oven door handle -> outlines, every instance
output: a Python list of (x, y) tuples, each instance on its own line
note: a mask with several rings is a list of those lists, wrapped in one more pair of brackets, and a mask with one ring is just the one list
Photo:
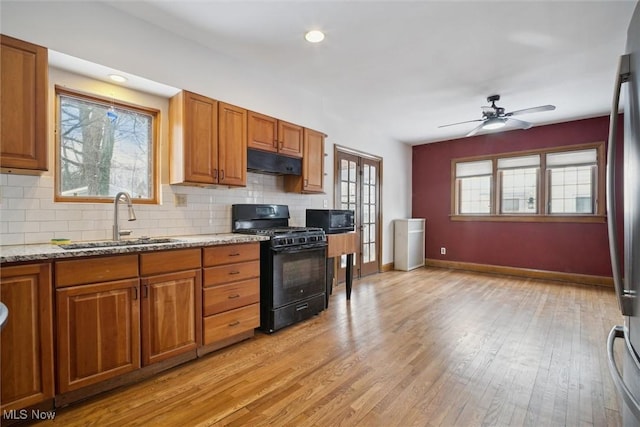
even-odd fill
[(321, 244), (317, 243), (308, 244), (293, 246), (271, 248), (272, 251), (276, 253), (297, 253), (314, 251), (324, 249), (327, 247), (326, 243)]

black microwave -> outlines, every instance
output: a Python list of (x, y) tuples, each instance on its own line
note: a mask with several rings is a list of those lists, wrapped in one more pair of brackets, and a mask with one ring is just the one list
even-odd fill
[(321, 209), (306, 209), (306, 227), (318, 227), (323, 229), (326, 234), (333, 234), (354, 231), (354, 223), (355, 219), (353, 210)]

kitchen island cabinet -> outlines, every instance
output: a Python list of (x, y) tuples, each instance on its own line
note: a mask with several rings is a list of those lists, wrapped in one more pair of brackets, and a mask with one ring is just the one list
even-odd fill
[(48, 52), (46, 48), (0, 34), (0, 61), (2, 68), (0, 75), (0, 115), (1, 119), (0, 130), (0, 165), (2, 172), (39, 173), (47, 170), (47, 94)]
[(255, 112), (248, 111), (248, 147), (264, 151), (282, 154), (291, 157), (301, 158), (303, 155), (303, 127)]
[(305, 128), (304, 133), (303, 155), (302, 162), (302, 176), (286, 175), (284, 179), (286, 191), (300, 193), (323, 193), (324, 173), (324, 141), (325, 135), (320, 132)]
[(9, 312), (7, 322), (0, 333), (1, 412), (20, 409), (52, 400), (54, 396), (53, 339), (52, 314), (51, 263), (39, 263), (5, 267), (0, 270), (0, 299), (7, 307)]

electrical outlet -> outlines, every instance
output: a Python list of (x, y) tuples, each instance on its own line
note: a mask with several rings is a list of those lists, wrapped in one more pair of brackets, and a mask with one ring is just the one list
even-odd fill
[(181, 194), (177, 193), (175, 194), (174, 195), (174, 203), (175, 207), (186, 207), (187, 205), (187, 195), (185, 194)]
[(328, 201), (329, 200), (325, 199), (323, 201), (323, 208), (328, 208)]
[(440, 250), (440, 254), (442, 255), (446, 255), (446, 249), (445, 247), (441, 247)]

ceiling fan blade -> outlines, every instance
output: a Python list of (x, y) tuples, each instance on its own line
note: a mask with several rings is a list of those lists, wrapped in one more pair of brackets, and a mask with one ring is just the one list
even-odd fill
[(504, 117), (509, 117), (511, 116), (525, 114), (547, 111), (555, 110), (556, 107), (553, 105), (542, 105), (544, 106), (533, 107), (514, 111), (506, 113)]
[(521, 129), (528, 129), (532, 127), (532, 123), (510, 117), (507, 119), (509, 124), (512, 124), (516, 126)]
[(438, 128), (440, 128), (457, 125), (467, 123), (483, 121), (483, 119), (475, 119), (477, 120), (472, 120), (460, 122), (454, 123), (438, 126)]
[(468, 137), (469, 137), (474, 135), (483, 128), (484, 122), (483, 120), (483, 123), (482, 123), (476, 127), (465, 136)]

